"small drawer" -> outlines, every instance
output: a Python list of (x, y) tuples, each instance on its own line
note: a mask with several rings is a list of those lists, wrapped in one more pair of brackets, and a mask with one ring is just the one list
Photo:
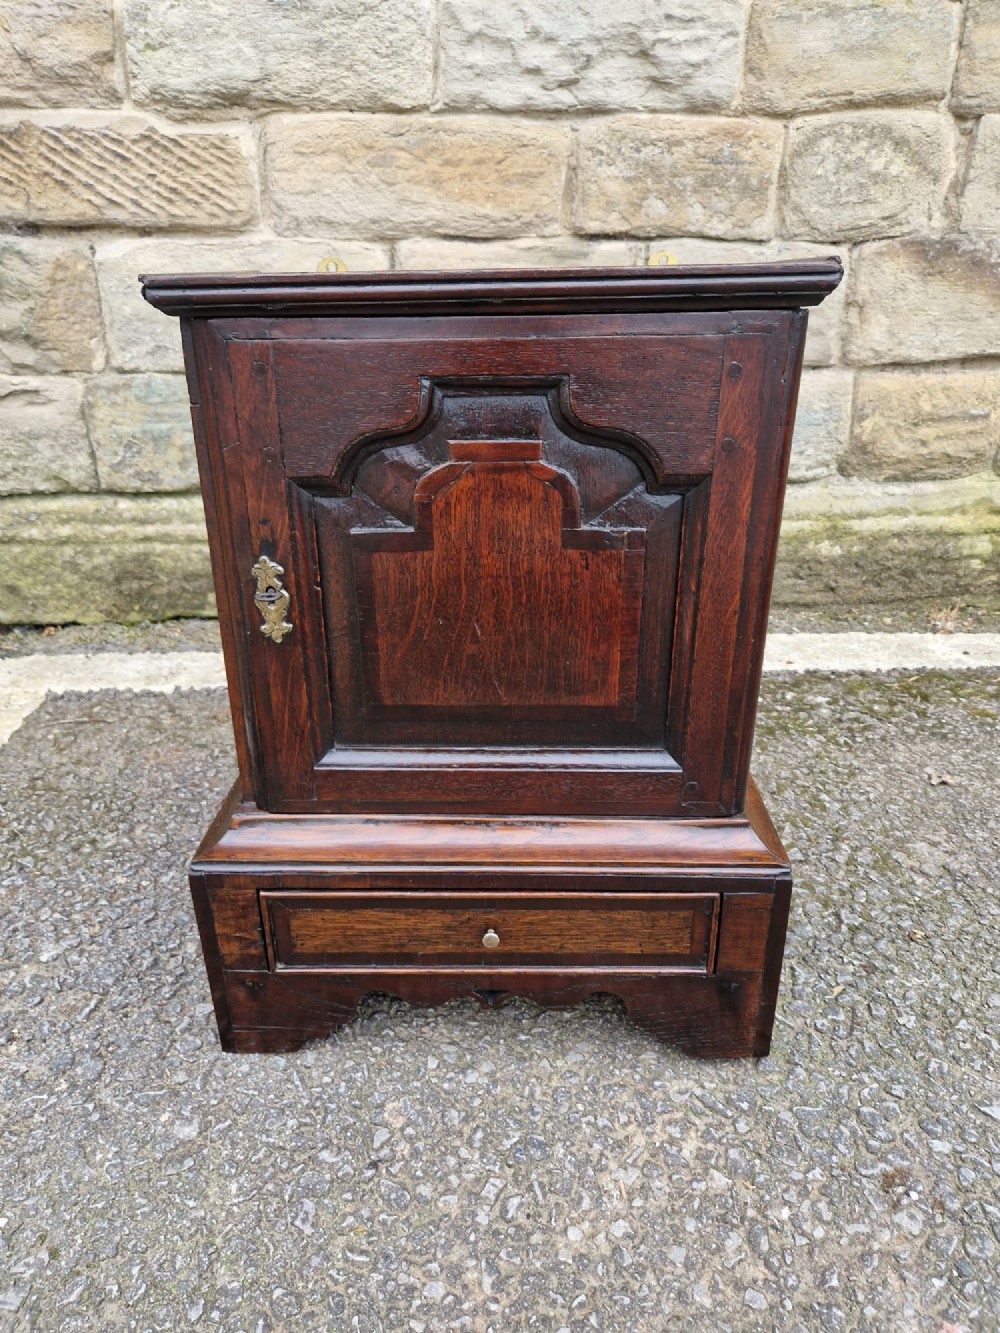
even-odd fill
[(271, 965), (277, 969), (343, 969), (427, 966), (495, 969), (507, 967), (629, 967), (707, 971), (711, 968), (719, 901), (718, 894), (672, 894), (556, 895), (536, 898), (423, 893), (386, 895), (283, 891), (260, 894)]

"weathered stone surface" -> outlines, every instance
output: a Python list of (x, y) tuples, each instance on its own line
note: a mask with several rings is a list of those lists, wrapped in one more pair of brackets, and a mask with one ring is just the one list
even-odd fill
[(0, 623), (96, 623), (106, 620), (125, 622), (216, 614), (200, 496), (123, 497), (119, 496), (51, 496), (0, 501), (0, 551), (7, 577), (0, 584)]
[(847, 355), (854, 364), (867, 364), (932, 361), (972, 356), (995, 356), (1000, 345), (1000, 238), (951, 236), (940, 238), (912, 238), (863, 246), (854, 261), (852, 286), (848, 294)]
[(286, 272), (332, 270), (343, 266), (352, 271), (389, 267), (389, 247), (354, 241), (273, 239), (181, 241), (167, 236), (137, 240), (119, 240), (98, 246), (96, 263), (107, 328), (109, 358), (114, 367), (129, 370), (182, 371), (183, 365), (178, 321), (152, 308), (141, 297), (138, 276), (144, 273), (204, 273), (234, 271)]
[(782, 133), (780, 125), (721, 118), (688, 119), (677, 117), (623, 117), (590, 121), (580, 129), (576, 177), (575, 226), (584, 233), (622, 232), (650, 237), (668, 231), (724, 238), (766, 239), (770, 234)]
[(968, 174), (961, 202), (961, 219), (964, 227), (973, 230), (981, 229), (1000, 235), (1000, 115), (985, 115), (981, 120), (975, 132), (975, 139), (971, 154)]
[(884, 480), (933, 480), (989, 471), (996, 461), (1000, 447), (1000, 370), (861, 373), (859, 379), (853, 434), (850, 448), (841, 464), (845, 474)]
[[(814, 259), (836, 252), (836, 245), (825, 246), (817, 242), (775, 241), (760, 243), (718, 241), (684, 237), (670, 237), (651, 240), (649, 247), (649, 264), (694, 264), (726, 263), (739, 264)], [(849, 258), (846, 252), (840, 256), (845, 266), (845, 276), (839, 287), (818, 306), (809, 310), (805, 357), (805, 364), (811, 366), (829, 365), (840, 359), (844, 308), (849, 277)]]
[(995, 0), (965, 0), (965, 21), (952, 92), (952, 107), (959, 112), (970, 116), (992, 111), (1000, 111), (1000, 4)]
[(255, 176), (249, 136), (246, 132), (180, 132), (168, 134), (141, 119), (125, 116), (100, 123), (83, 113), (72, 123), (38, 123), (25, 120), (0, 127), (0, 220), (75, 226), (128, 226), (156, 228), (234, 229), (254, 221), (257, 211)]
[(935, 102), (947, 93), (953, 36), (960, 17), (960, 5), (948, 0), (857, 0), (846, 6), (843, 0), (754, 0), (748, 29), (744, 105), (751, 110), (777, 114), (874, 103)]
[(183, 375), (135, 374), (98, 376), (88, 382), (84, 396), (84, 413), (101, 489), (116, 492), (182, 491), (197, 488), (198, 478), (186, 384)]
[(81, 385), (73, 379), (58, 377), (0, 377), (0, 494), (23, 494), (96, 489), (97, 477), (81, 411)]
[(19, 0), (4, 4), (0, 24), (0, 104), (37, 107), (48, 106), (108, 106), (120, 103), (122, 95), (121, 79), (115, 67), (113, 11), (111, 0)]
[(836, 473), (838, 460), (848, 445), (850, 434), (854, 376), (852, 372), (839, 369), (814, 369), (804, 371), (801, 380), (789, 470), (789, 481), (794, 483), (813, 481)]
[(10, 237), (0, 238), (0, 373), (26, 373), (98, 370), (104, 363), (104, 345), (100, 306), (93, 264), (89, 253), (83, 247)]
[(560, 126), (474, 117), (423, 119), (391, 116), (331, 117), (275, 117), (268, 126), (266, 163), (275, 227), (280, 233), (313, 233), (328, 227), (343, 235), (397, 237), (420, 230), (438, 235), (505, 236), (558, 230), (569, 131)]
[(853, 240), (897, 234), (927, 228), (939, 211), (951, 172), (951, 121), (932, 112), (864, 112), (810, 118), (791, 125), (786, 160), (785, 231), (797, 235), (823, 237), (832, 235)]
[(719, 0), (708, 6), (697, 0), (621, 0), (611, 7), (602, 0), (514, 0), (498, 5), (489, 0), (445, 0), (441, 14), (441, 98), (448, 107), (544, 110), (582, 108), (680, 110), (726, 110), (732, 106), (738, 89), (746, 14), (745, 0)]
[(928, 600), (947, 607), (961, 594), (980, 605), (1000, 605), (1000, 480), (977, 476), (956, 481), (874, 487), (867, 481), (791, 488), (787, 496), (779, 548), (773, 601), (775, 605), (851, 607)]
[(373, 7), (369, 0), (306, 0), (277, 4), (270, 0), (201, 0), (196, 15), (186, 0), (126, 0), (125, 17), (132, 93), (136, 101), (178, 116), (199, 109), (261, 107), (403, 109), (427, 105), (431, 92), (433, 7), (430, 0), (385, 0)]
[(510, 240), (460, 241), (437, 238), (404, 240), (396, 245), (396, 268), (413, 270), (483, 268), (606, 266), (630, 266), (644, 263), (643, 243), (624, 240), (592, 241), (570, 235), (541, 238), (521, 238)]

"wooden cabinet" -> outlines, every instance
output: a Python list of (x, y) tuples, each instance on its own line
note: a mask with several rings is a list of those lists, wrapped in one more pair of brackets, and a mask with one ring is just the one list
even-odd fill
[(807, 314), (842, 277), (838, 260), (752, 267), (443, 274), (145, 277), (146, 300), (181, 320), (240, 765), (240, 783), (196, 856), (191, 877), (224, 1045), (237, 1049), (287, 1049), (344, 1021), (369, 989), (428, 1003), (467, 993), (493, 1004), (515, 994), (567, 1005), (596, 990), (620, 993), (634, 1018), (693, 1052), (739, 1055), (768, 1048), (790, 882), (787, 862), (748, 776), (770, 586)]

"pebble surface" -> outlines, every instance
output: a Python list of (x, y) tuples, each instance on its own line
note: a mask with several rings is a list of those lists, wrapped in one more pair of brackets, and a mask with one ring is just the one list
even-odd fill
[(220, 1053), (185, 882), (185, 864), (233, 775), (230, 723), (224, 692), (62, 695), (43, 704), (0, 751), (0, 913), (0, 1329), (57, 1330), (467, 1330), (866, 1330), (992, 1330), (1000, 1326), (1000, 944), (997, 673), (770, 677), (763, 688), (754, 771), (794, 860), (796, 889), (772, 1056), (757, 1062), (696, 1062), (661, 1046), (628, 1024), (616, 1002), (596, 1000), (570, 1013), (547, 1013), (521, 1001), (495, 1013), (462, 1002), (426, 1012), (374, 997), (355, 1024), (291, 1057), (237, 1057)]

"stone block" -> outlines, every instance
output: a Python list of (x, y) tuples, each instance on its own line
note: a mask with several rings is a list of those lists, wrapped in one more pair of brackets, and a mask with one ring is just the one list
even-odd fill
[(0, 584), (0, 623), (98, 623), (102, 621), (131, 622), (216, 614), (201, 499), (197, 496), (126, 497), (122, 496), (46, 496), (33, 499), (0, 500), (0, 553), (7, 576)]
[(983, 115), (975, 132), (966, 182), (961, 201), (961, 219), (963, 227), (970, 230), (984, 230), (1000, 235), (1000, 115)]
[[(651, 240), (649, 246), (649, 263), (654, 264), (742, 264), (822, 258), (836, 252), (836, 245), (824, 246), (819, 242), (773, 241), (763, 243), (716, 241), (685, 237), (670, 237)], [(805, 357), (806, 366), (830, 365), (840, 359), (844, 310), (849, 273), (849, 258), (846, 252), (840, 256), (845, 267), (845, 276), (839, 287), (818, 306), (809, 310)]]
[(790, 488), (787, 496), (778, 554), (773, 601), (775, 605), (844, 608), (904, 601), (950, 605), (959, 595), (979, 606), (1000, 608), (1000, 479), (982, 476), (954, 481), (873, 487), (870, 482), (838, 483)]
[(445, 107), (550, 110), (577, 109), (730, 110), (736, 98), (740, 78), (746, 10), (745, 0), (719, 0), (708, 6), (697, 0), (622, 0), (610, 7), (602, 0), (515, 0), (499, 5), (489, 0), (445, 0), (441, 13), (440, 96)]
[(4, 5), (0, 26), (0, 104), (33, 107), (58, 106), (104, 107), (121, 104), (123, 83), (116, 67), (112, 0), (21, 0)]
[(298, 0), (294, 3), (276, 3), (272, 0), (201, 0), (196, 15), (184, 0), (126, 0), (125, 15), (131, 89), (136, 102), (178, 117), (204, 109), (286, 108), (405, 109), (426, 106), (430, 100), (433, 68), (433, 6), (430, 0), (383, 0), (375, 7), (367, 0)]
[(126, 493), (191, 490), (199, 485), (186, 383), (183, 375), (135, 374), (98, 376), (89, 381), (84, 392), (84, 413), (101, 490)]
[(847, 356), (854, 364), (911, 363), (969, 357), (996, 356), (1000, 341), (1000, 238), (955, 235), (936, 238), (913, 238), (863, 245), (854, 259), (851, 288), (848, 293)]
[(881, 480), (936, 480), (989, 471), (996, 461), (1000, 447), (1000, 370), (956, 370), (952, 371), (872, 372), (860, 373), (851, 447), (841, 463), (845, 474)]
[(625, 233), (649, 237), (675, 232), (730, 239), (765, 239), (771, 234), (777, 173), (783, 130), (778, 124), (723, 118), (619, 117), (591, 121), (580, 127), (575, 190), (575, 228), (582, 233)]
[(22, 238), (0, 237), (0, 373), (30, 373), (99, 370), (104, 364), (104, 343), (98, 290), (91, 256), (84, 247)]
[(558, 231), (569, 131), (562, 126), (486, 118), (332, 117), (275, 117), (268, 126), (266, 157), (268, 182), (276, 231), (287, 234), (311, 234), (328, 228), (343, 236), (401, 237), (418, 231), (438, 235), (493, 237)]
[(966, 0), (964, 29), (953, 84), (951, 106), (958, 113), (971, 116), (1000, 110), (1000, 4), (995, 0)]
[(864, 112), (808, 118), (790, 126), (785, 172), (784, 230), (792, 235), (822, 237), (835, 235), (846, 241), (887, 236), (926, 229), (939, 212), (952, 170), (951, 120), (931, 112)]
[(961, 7), (950, 0), (850, 0), (753, 0), (747, 42), (744, 105), (749, 110), (777, 115), (845, 106), (938, 102), (948, 91), (952, 45)]
[(182, 371), (183, 365), (178, 321), (153, 309), (141, 297), (138, 276), (144, 273), (205, 273), (231, 271), (308, 272), (345, 267), (351, 271), (389, 268), (389, 248), (360, 242), (324, 240), (304, 241), (283, 238), (254, 240), (178, 240), (171, 237), (124, 239), (97, 246), (96, 263), (107, 328), (109, 359), (114, 367), (127, 370)]
[(848, 445), (850, 437), (854, 374), (849, 371), (838, 369), (811, 369), (802, 373), (789, 470), (789, 482), (796, 483), (818, 480), (836, 473), (838, 461)]
[(396, 268), (406, 270), (493, 268), (614, 266), (644, 265), (644, 245), (639, 242), (623, 240), (593, 241), (571, 236), (555, 236), (542, 238), (519, 238), (510, 240), (462, 241), (437, 238), (403, 240), (395, 246)]
[(42, 123), (26, 120), (0, 125), (0, 221), (68, 226), (119, 226), (158, 229), (235, 229), (255, 221), (258, 209), (250, 131), (166, 132), (144, 120), (129, 116), (99, 122), (82, 112), (70, 123)]
[(0, 378), (0, 494), (28, 494), (65, 491), (89, 491), (97, 488), (97, 477), (81, 410), (81, 385), (72, 378), (44, 376)]

